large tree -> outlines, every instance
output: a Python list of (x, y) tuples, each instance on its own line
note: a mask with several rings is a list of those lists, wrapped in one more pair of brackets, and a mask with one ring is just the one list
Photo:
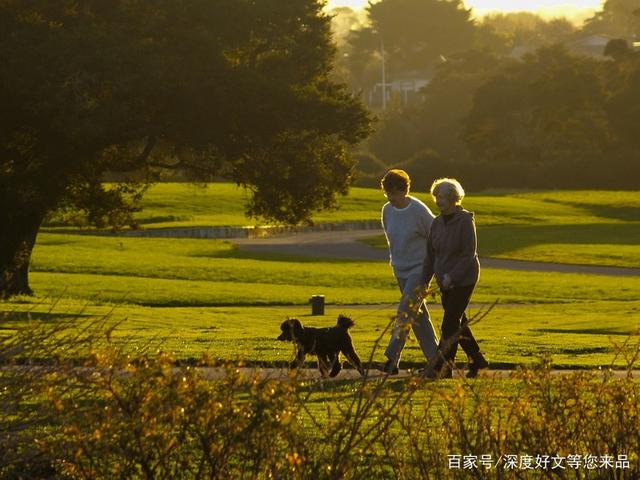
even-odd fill
[[(0, 296), (31, 292), (28, 280), (29, 261), (39, 228), (46, 215), (60, 205), (76, 205), (97, 213), (95, 219), (115, 211), (127, 215), (126, 195), (137, 197), (143, 189), (105, 188), (102, 183), (105, 172), (131, 172), (144, 181), (158, 169), (178, 169), (204, 179), (220, 175), (248, 188), (253, 193), (248, 209), (251, 214), (293, 223), (307, 218), (313, 210), (334, 205), (336, 193), (346, 193), (353, 166), (346, 148), (368, 134), (369, 117), (359, 102), (329, 78), (334, 51), (330, 38), (330, 19), (323, 14), (321, 0), (1, 0), (0, 5), (0, 156)], [(124, 216), (112, 215), (114, 221)]]
[(600, 34), (632, 40), (640, 36), (640, 0), (605, 0), (601, 10), (596, 12), (594, 16), (586, 20), (584, 29), (587, 33)]
[(350, 38), (352, 49), (350, 56), (352, 74), (362, 87), (378, 79), (380, 51), (384, 50), (386, 67), (391, 79), (395, 74), (410, 71), (422, 71), (431, 67), (435, 61), (454, 52), (469, 49), (473, 44), (476, 29), (469, 9), (465, 9), (462, 0), (382, 0), (376, 3), (370, 2), (367, 11), (371, 26), (354, 31)]
[(469, 50), (451, 56), (437, 67), (433, 80), (423, 89), (424, 101), (401, 110), (388, 109), (368, 143), (372, 152), (389, 165), (403, 162), (425, 150), (433, 152), (446, 161), (460, 162), (466, 159), (466, 150), (460, 137), (463, 121), (470, 112), (473, 102), (473, 95), (480, 86), (494, 75), (505, 65), (515, 61), (511, 59), (501, 59), (487, 50)]
[(569, 40), (576, 30), (573, 24), (565, 18), (557, 18), (546, 20), (532, 12), (512, 12), (508, 13), (495, 13), (483, 17), (480, 25), (492, 28), (497, 34), (503, 36), (506, 42), (513, 47), (520, 47), (537, 48), (543, 45), (561, 43)]
[[(621, 182), (627, 183), (633, 188), (637, 187), (637, 180), (640, 176), (640, 124), (638, 120), (640, 116), (640, 53), (629, 49), (625, 52), (618, 52), (613, 62), (608, 62), (608, 83), (607, 114), (617, 149), (611, 154), (615, 162), (609, 162), (608, 168), (610, 168)], [(612, 40), (610, 44), (616, 41)]]
[(606, 110), (607, 91), (602, 72), (608, 64), (590, 58), (571, 55), (564, 47), (558, 45), (542, 48), (522, 59), (488, 81), (475, 92), (473, 107), (465, 122), (464, 138), (472, 159), (480, 166), (490, 180), (490, 186), (535, 187), (592, 187), (600, 185), (607, 168), (603, 163), (613, 146)]

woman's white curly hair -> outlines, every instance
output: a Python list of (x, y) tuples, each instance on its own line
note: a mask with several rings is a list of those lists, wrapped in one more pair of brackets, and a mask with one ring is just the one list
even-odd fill
[(462, 186), (458, 180), (451, 178), (439, 178), (433, 182), (430, 191), (431, 195), (435, 198), (439, 194), (443, 195), (458, 204), (460, 204), (465, 196), (465, 192)]

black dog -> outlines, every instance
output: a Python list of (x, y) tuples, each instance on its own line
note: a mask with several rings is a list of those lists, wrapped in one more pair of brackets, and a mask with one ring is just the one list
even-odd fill
[(348, 329), (354, 325), (353, 320), (343, 315), (339, 315), (336, 326), (323, 328), (303, 327), (300, 321), (294, 317), (284, 321), (281, 325), (282, 332), (276, 340), (285, 341), (293, 341), (296, 346), (296, 359), (290, 364), (290, 368), (294, 369), (303, 365), (306, 354), (315, 354), (318, 358), (318, 367), (322, 377), (334, 377), (341, 371), (341, 363), (339, 359), (339, 352), (343, 353), (351, 364), (356, 367), (361, 375), (365, 375), (364, 369), (358, 356), (354, 349)]

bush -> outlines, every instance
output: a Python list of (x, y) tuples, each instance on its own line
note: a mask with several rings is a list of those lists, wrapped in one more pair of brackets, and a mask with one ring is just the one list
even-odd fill
[(379, 188), (381, 179), (387, 170), (387, 166), (379, 159), (374, 154), (365, 152), (360, 152), (353, 155), (356, 160), (356, 185), (363, 187), (368, 187)]
[[(177, 367), (167, 354), (132, 356), (110, 347), (108, 326), (103, 322), (77, 333), (73, 324), (26, 326), (0, 340), (0, 354), (5, 366), (0, 372), (0, 478), (75, 478), (79, 479), (150, 478), (194, 479), (203, 478), (354, 478), (538, 478), (545, 475), (560, 478), (636, 478), (640, 475), (638, 385), (630, 375), (619, 379), (608, 373), (587, 372), (559, 375), (551, 370), (550, 362), (543, 362), (536, 368), (514, 372), (508, 381), (495, 377), (427, 383), (416, 377), (393, 379), (384, 376), (354, 381), (303, 381), (294, 374), (284, 379), (271, 379), (233, 365), (219, 366), (215, 380), (205, 378), (212, 371), (194, 367)], [(510, 459), (535, 461), (536, 455), (564, 457), (565, 470), (506, 468)], [(622, 344), (617, 350), (628, 355), (629, 369), (636, 364), (640, 348)], [(595, 467), (588, 455), (611, 458), (613, 468)], [(476, 458), (476, 468), (455, 468)], [(628, 468), (615, 468), (627, 455)], [(569, 466), (579, 455), (580, 469)]]
[(429, 191), (431, 185), (435, 179), (445, 177), (458, 177), (458, 167), (452, 162), (442, 159), (438, 153), (430, 149), (426, 149), (419, 152), (407, 160), (396, 167), (405, 170), (410, 176), (412, 180), (412, 189), (418, 191)]

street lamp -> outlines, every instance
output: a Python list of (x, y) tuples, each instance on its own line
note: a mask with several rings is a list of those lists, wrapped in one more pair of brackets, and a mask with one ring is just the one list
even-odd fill
[(380, 43), (381, 67), (382, 93), (382, 107), (383, 111), (386, 110), (386, 81), (385, 58), (385, 53), (384, 44), (382, 36), (378, 30), (372, 29), (372, 33), (376, 33), (379, 37)]
[(382, 86), (382, 107), (383, 111), (386, 110), (386, 82), (385, 59), (385, 53), (383, 40), (381, 34), (380, 37), (381, 59)]

